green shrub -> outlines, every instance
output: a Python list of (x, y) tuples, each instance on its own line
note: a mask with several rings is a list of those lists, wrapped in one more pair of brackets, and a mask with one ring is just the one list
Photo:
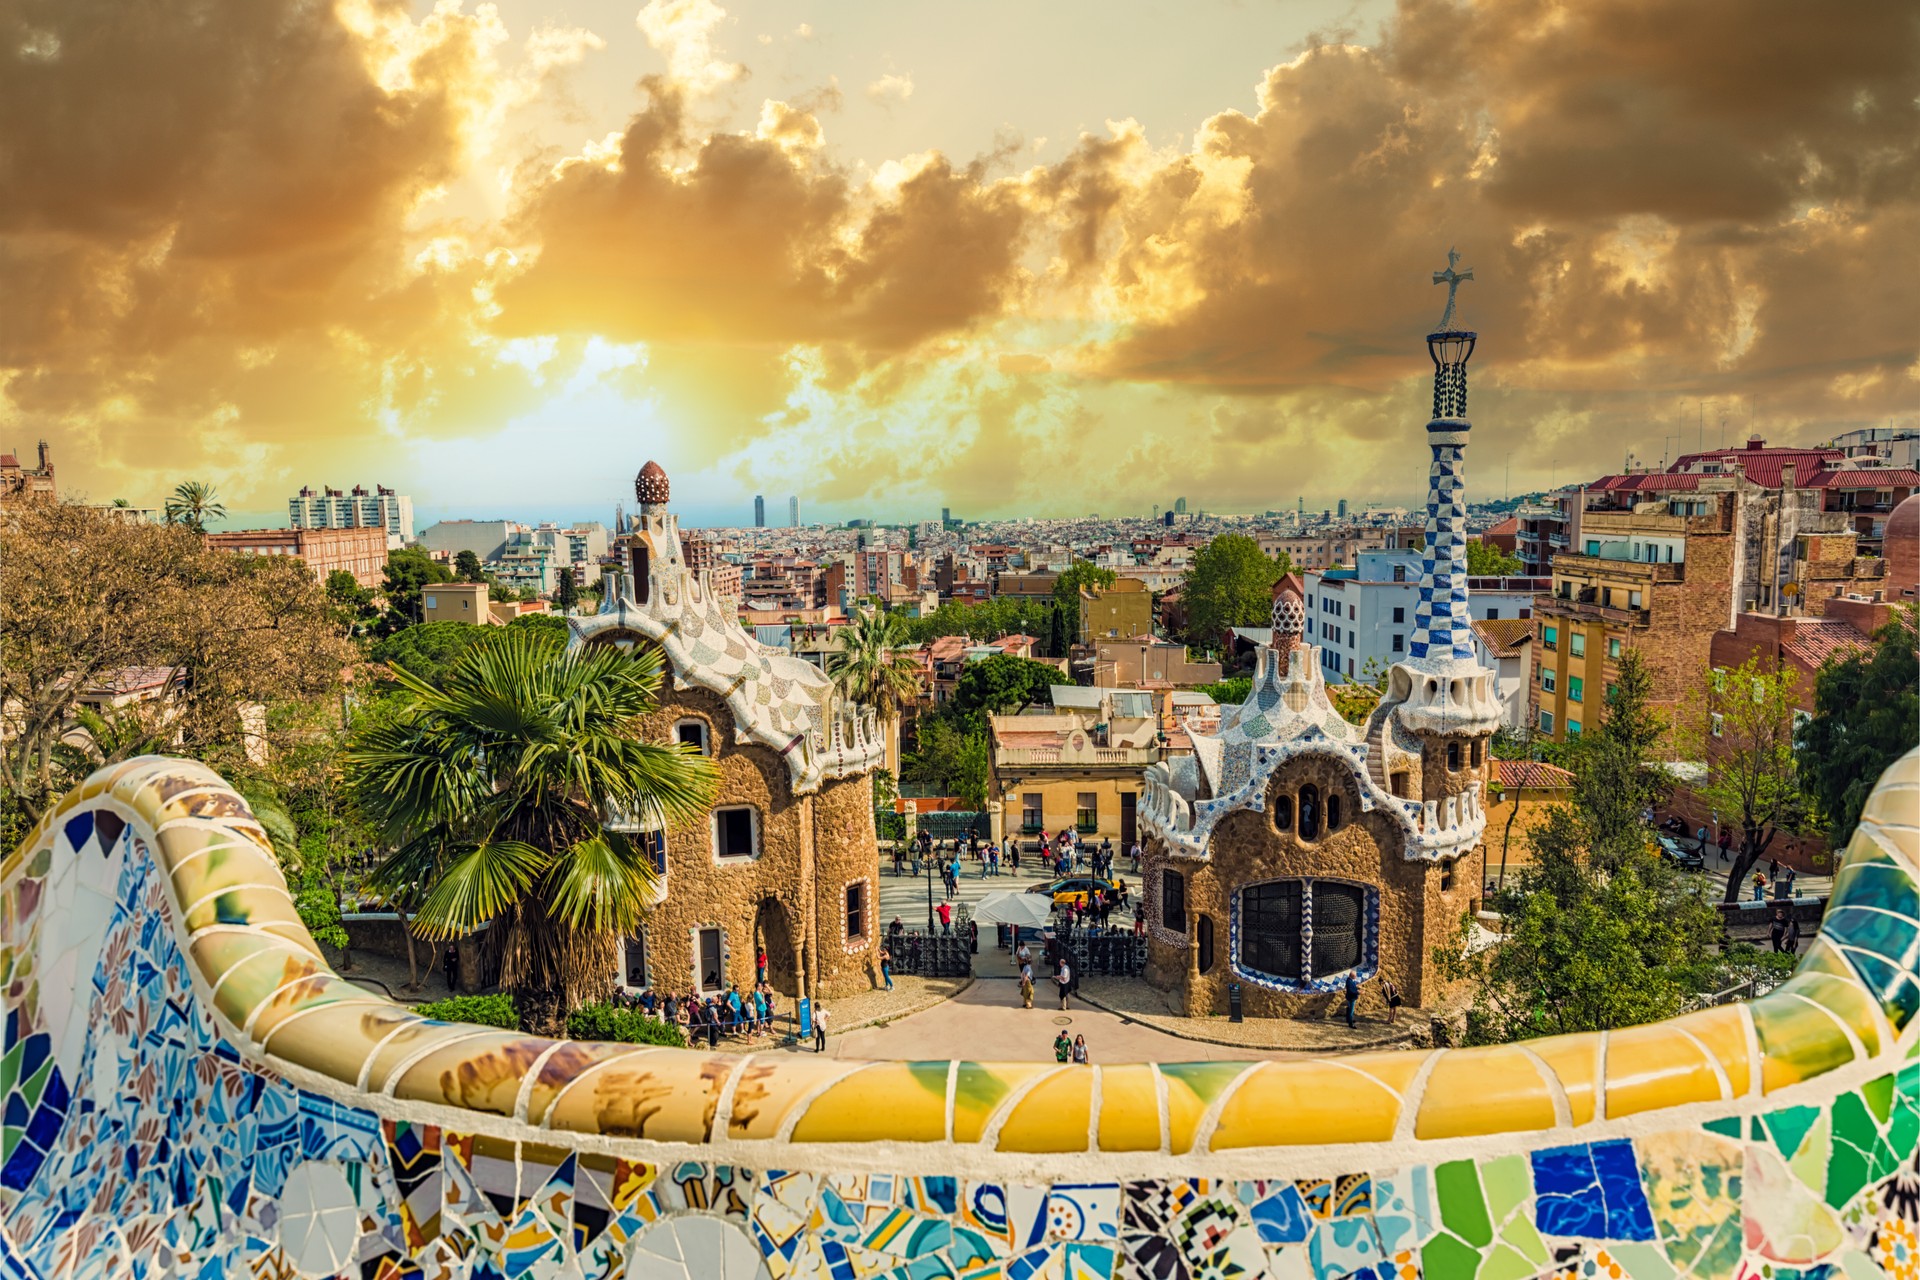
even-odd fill
[(569, 1015), (567, 1024), (568, 1034), (575, 1039), (685, 1047), (686, 1041), (678, 1027), (649, 1016), (640, 1010), (621, 1008), (606, 1004), (582, 1006)]
[(414, 1006), (414, 1011), (424, 1017), (444, 1021), (469, 1023), (508, 1029), (517, 1029), (519, 1025), (516, 1008), (511, 994), (455, 996)]

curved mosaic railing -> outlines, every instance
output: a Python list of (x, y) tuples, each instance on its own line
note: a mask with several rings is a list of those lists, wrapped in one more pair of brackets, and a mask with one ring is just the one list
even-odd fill
[(7, 858), (0, 879), (0, 961), (6, 980), (0, 1275), (590, 1276), (1068, 1280), (1088, 1276), (1407, 1280), (1916, 1278), (1920, 1210), (1920, 1064), (1916, 1044), (1920, 752), (1884, 778), (1850, 849), (1821, 933), (1793, 979), (1766, 998), (1645, 1027), (1495, 1048), (1370, 1054), (1302, 1061), (1057, 1067), (1046, 1063), (858, 1062), (784, 1054), (738, 1056), (549, 1040), (424, 1020), (333, 975), (301, 925), (261, 830), (238, 796), (200, 764), (150, 757), (96, 773)]

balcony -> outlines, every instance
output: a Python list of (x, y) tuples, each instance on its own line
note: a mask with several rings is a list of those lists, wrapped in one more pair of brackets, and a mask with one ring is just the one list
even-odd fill
[(1589, 601), (1569, 599), (1557, 596), (1537, 596), (1534, 607), (1536, 616), (1561, 617), (1582, 621), (1610, 623), (1629, 627), (1647, 627), (1650, 621), (1650, 611), (1645, 608), (1622, 608), (1602, 605)]
[(1144, 768), (1160, 760), (1159, 747), (1101, 747), (1089, 745), (1076, 752), (1064, 746), (1054, 746), (996, 749), (994, 756), (996, 766), (1003, 768), (1057, 767), (1080, 768), (1088, 766)]
[(1555, 532), (1549, 535), (1547, 539), (1550, 545), (1557, 549), (1563, 549), (1569, 547), (1569, 538), (1565, 533)]

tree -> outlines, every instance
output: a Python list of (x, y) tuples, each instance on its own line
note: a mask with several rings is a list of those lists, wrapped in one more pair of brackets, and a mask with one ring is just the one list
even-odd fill
[(440, 683), (457, 659), (486, 635), (484, 626), (459, 621), (427, 623), (406, 628), (376, 642), (369, 653), (372, 660), (392, 668), (401, 668), (429, 683)]
[(1021, 710), (1034, 703), (1051, 705), (1050, 687), (1065, 679), (1056, 667), (1030, 659), (1005, 655), (997, 655), (980, 661), (965, 664), (956, 683), (951, 705), (955, 714), (966, 718), (976, 727), (984, 727), (985, 715)]
[(1920, 742), (1920, 664), (1915, 656), (1920, 646), (1920, 608), (1896, 605), (1888, 622), (1876, 632), (1874, 649), (1829, 662), (1816, 674), (1813, 716), (1800, 726), (1796, 739), (1797, 769), (1805, 792), (1826, 822), (1829, 846), (1838, 850), (1850, 840), (1866, 798), (1885, 769)]
[(440, 686), (398, 670), (404, 704), (398, 717), (357, 734), (343, 761), (349, 788), (395, 849), (373, 872), (372, 887), (389, 897), (420, 893), (412, 928), (419, 936), (445, 941), (490, 925), (485, 939), (500, 961), (501, 986), (514, 996), (523, 1030), (560, 1036), (569, 1011), (610, 992), (618, 941), (641, 926), (656, 885), (650, 853), (640, 839), (607, 823), (608, 813), (656, 814), (670, 827), (701, 819), (718, 789), (714, 763), (689, 745), (649, 743), (636, 735), (639, 718), (655, 707), (663, 669), (657, 650), (592, 646), (570, 651), (542, 632), (505, 627), (455, 661)]
[(1047, 650), (1050, 656), (1058, 658), (1068, 656), (1069, 650), (1068, 632), (1065, 610), (1057, 605), (1049, 610), (1046, 632), (1047, 640)]
[(1218, 651), (1225, 631), (1234, 626), (1252, 626), (1271, 619), (1272, 587), (1283, 573), (1279, 562), (1266, 556), (1252, 537), (1230, 533), (1214, 539), (1199, 551), (1184, 577), (1180, 595), (1188, 618), (1187, 637), (1190, 644), (1206, 651)]
[(218, 502), (214, 488), (202, 482), (190, 481), (179, 484), (165, 502), (165, 516), (168, 523), (182, 526), (203, 534), (207, 520), (223, 520), (227, 514), (223, 505)]
[(1692, 789), (1717, 814), (1732, 815), (1741, 835), (1727, 881), (1725, 901), (1736, 901), (1749, 870), (1762, 858), (1780, 830), (1800, 830), (1807, 817), (1806, 801), (1796, 770), (1792, 725), (1796, 677), (1755, 655), (1736, 669), (1712, 671), (1707, 682), (1685, 699), (1677, 726), (1677, 738), (1687, 757), (1706, 761), (1706, 778)]
[(844, 700), (873, 708), (883, 722), (891, 724), (918, 698), (922, 685), (919, 665), (909, 646), (899, 615), (875, 610), (861, 615), (839, 633), (840, 647), (826, 655), (824, 667)]
[(552, 596), (552, 602), (564, 613), (571, 611), (578, 602), (579, 592), (575, 577), (571, 569), (562, 569), (558, 575), (555, 589)]
[(1666, 726), (1651, 707), (1652, 675), (1639, 651), (1628, 648), (1619, 659), (1614, 683), (1609, 687), (1601, 723), (1579, 741), (1573, 801), (1586, 820), (1590, 859), (1603, 869), (1617, 864), (1630, 853), (1647, 849), (1647, 817), (1667, 794), (1667, 773), (1656, 763), (1655, 752)]
[(1197, 687), (1196, 691), (1212, 698), (1221, 707), (1242, 705), (1251, 693), (1252, 676), (1235, 676), (1226, 678), (1220, 681)]
[(1519, 557), (1505, 553), (1497, 547), (1477, 539), (1469, 539), (1466, 544), (1467, 571), (1470, 576), (1503, 577), (1518, 575), (1522, 570), (1523, 564)]
[(903, 756), (902, 779), (932, 794), (959, 797), (979, 809), (985, 807), (989, 766), (987, 733), (958, 716), (932, 715), (919, 718), (915, 748)]
[(304, 565), (288, 557), (246, 557), (211, 549), (187, 525), (130, 524), (104, 511), (70, 503), (34, 503), (11, 509), (0, 531), (0, 703), (8, 708), (7, 734), (0, 736), (0, 759), (10, 813), (36, 819), (59, 790), (79, 780), (64, 771), (54, 749), (77, 723), (82, 700), (137, 668), (148, 668), (169, 746), (228, 772), (286, 745), (288, 731), (258, 713), (291, 703), (333, 703), (355, 654), (339, 632), (323, 592)]
[[(1100, 567), (1084, 560), (1076, 560), (1057, 576), (1052, 591), (1054, 602), (1060, 613), (1062, 629), (1069, 642), (1079, 634), (1079, 593), (1083, 587), (1098, 589), (1111, 588), (1117, 580), (1117, 575), (1113, 570)], [(1067, 656), (1063, 648), (1054, 656)]]
[(337, 569), (329, 572), (323, 589), (337, 622), (350, 634), (358, 633), (378, 616), (373, 604), (373, 592), (361, 585), (352, 573), (346, 570)]
[(1383, 667), (1377, 658), (1369, 657), (1356, 678), (1326, 685), (1329, 701), (1342, 718), (1355, 725), (1365, 725), (1384, 694), (1388, 669)]
[(415, 547), (390, 551), (384, 573), (384, 591), (390, 608), (383, 624), (388, 631), (423, 621), (422, 588), (428, 584), (454, 581), (454, 577), (446, 566), (432, 559), (425, 550)]
[(453, 571), (459, 581), (477, 583), (484, 580), (484, 572), (479, 558), (475, 552), (470, 549), (460, 549), (454, 558)]

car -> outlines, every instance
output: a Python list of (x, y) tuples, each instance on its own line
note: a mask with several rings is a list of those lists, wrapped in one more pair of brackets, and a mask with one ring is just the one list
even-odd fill
[(1033, 885), (1027, 892), (1050, 894), (1056, 906), (1078, 903), (1085, 904), (1093, 892), (1101, 891), (1111, 900), (1118, 892), (1114, 882), (1100, 877), (1084, 876), (1073, 876)]
[(1685, 870), (1704, 870), (1705, 862), (1702, 853), (1696, 848), (1689, 848), (1671, 836), (1661, 835), (1657, 837), (1662, 857)]

